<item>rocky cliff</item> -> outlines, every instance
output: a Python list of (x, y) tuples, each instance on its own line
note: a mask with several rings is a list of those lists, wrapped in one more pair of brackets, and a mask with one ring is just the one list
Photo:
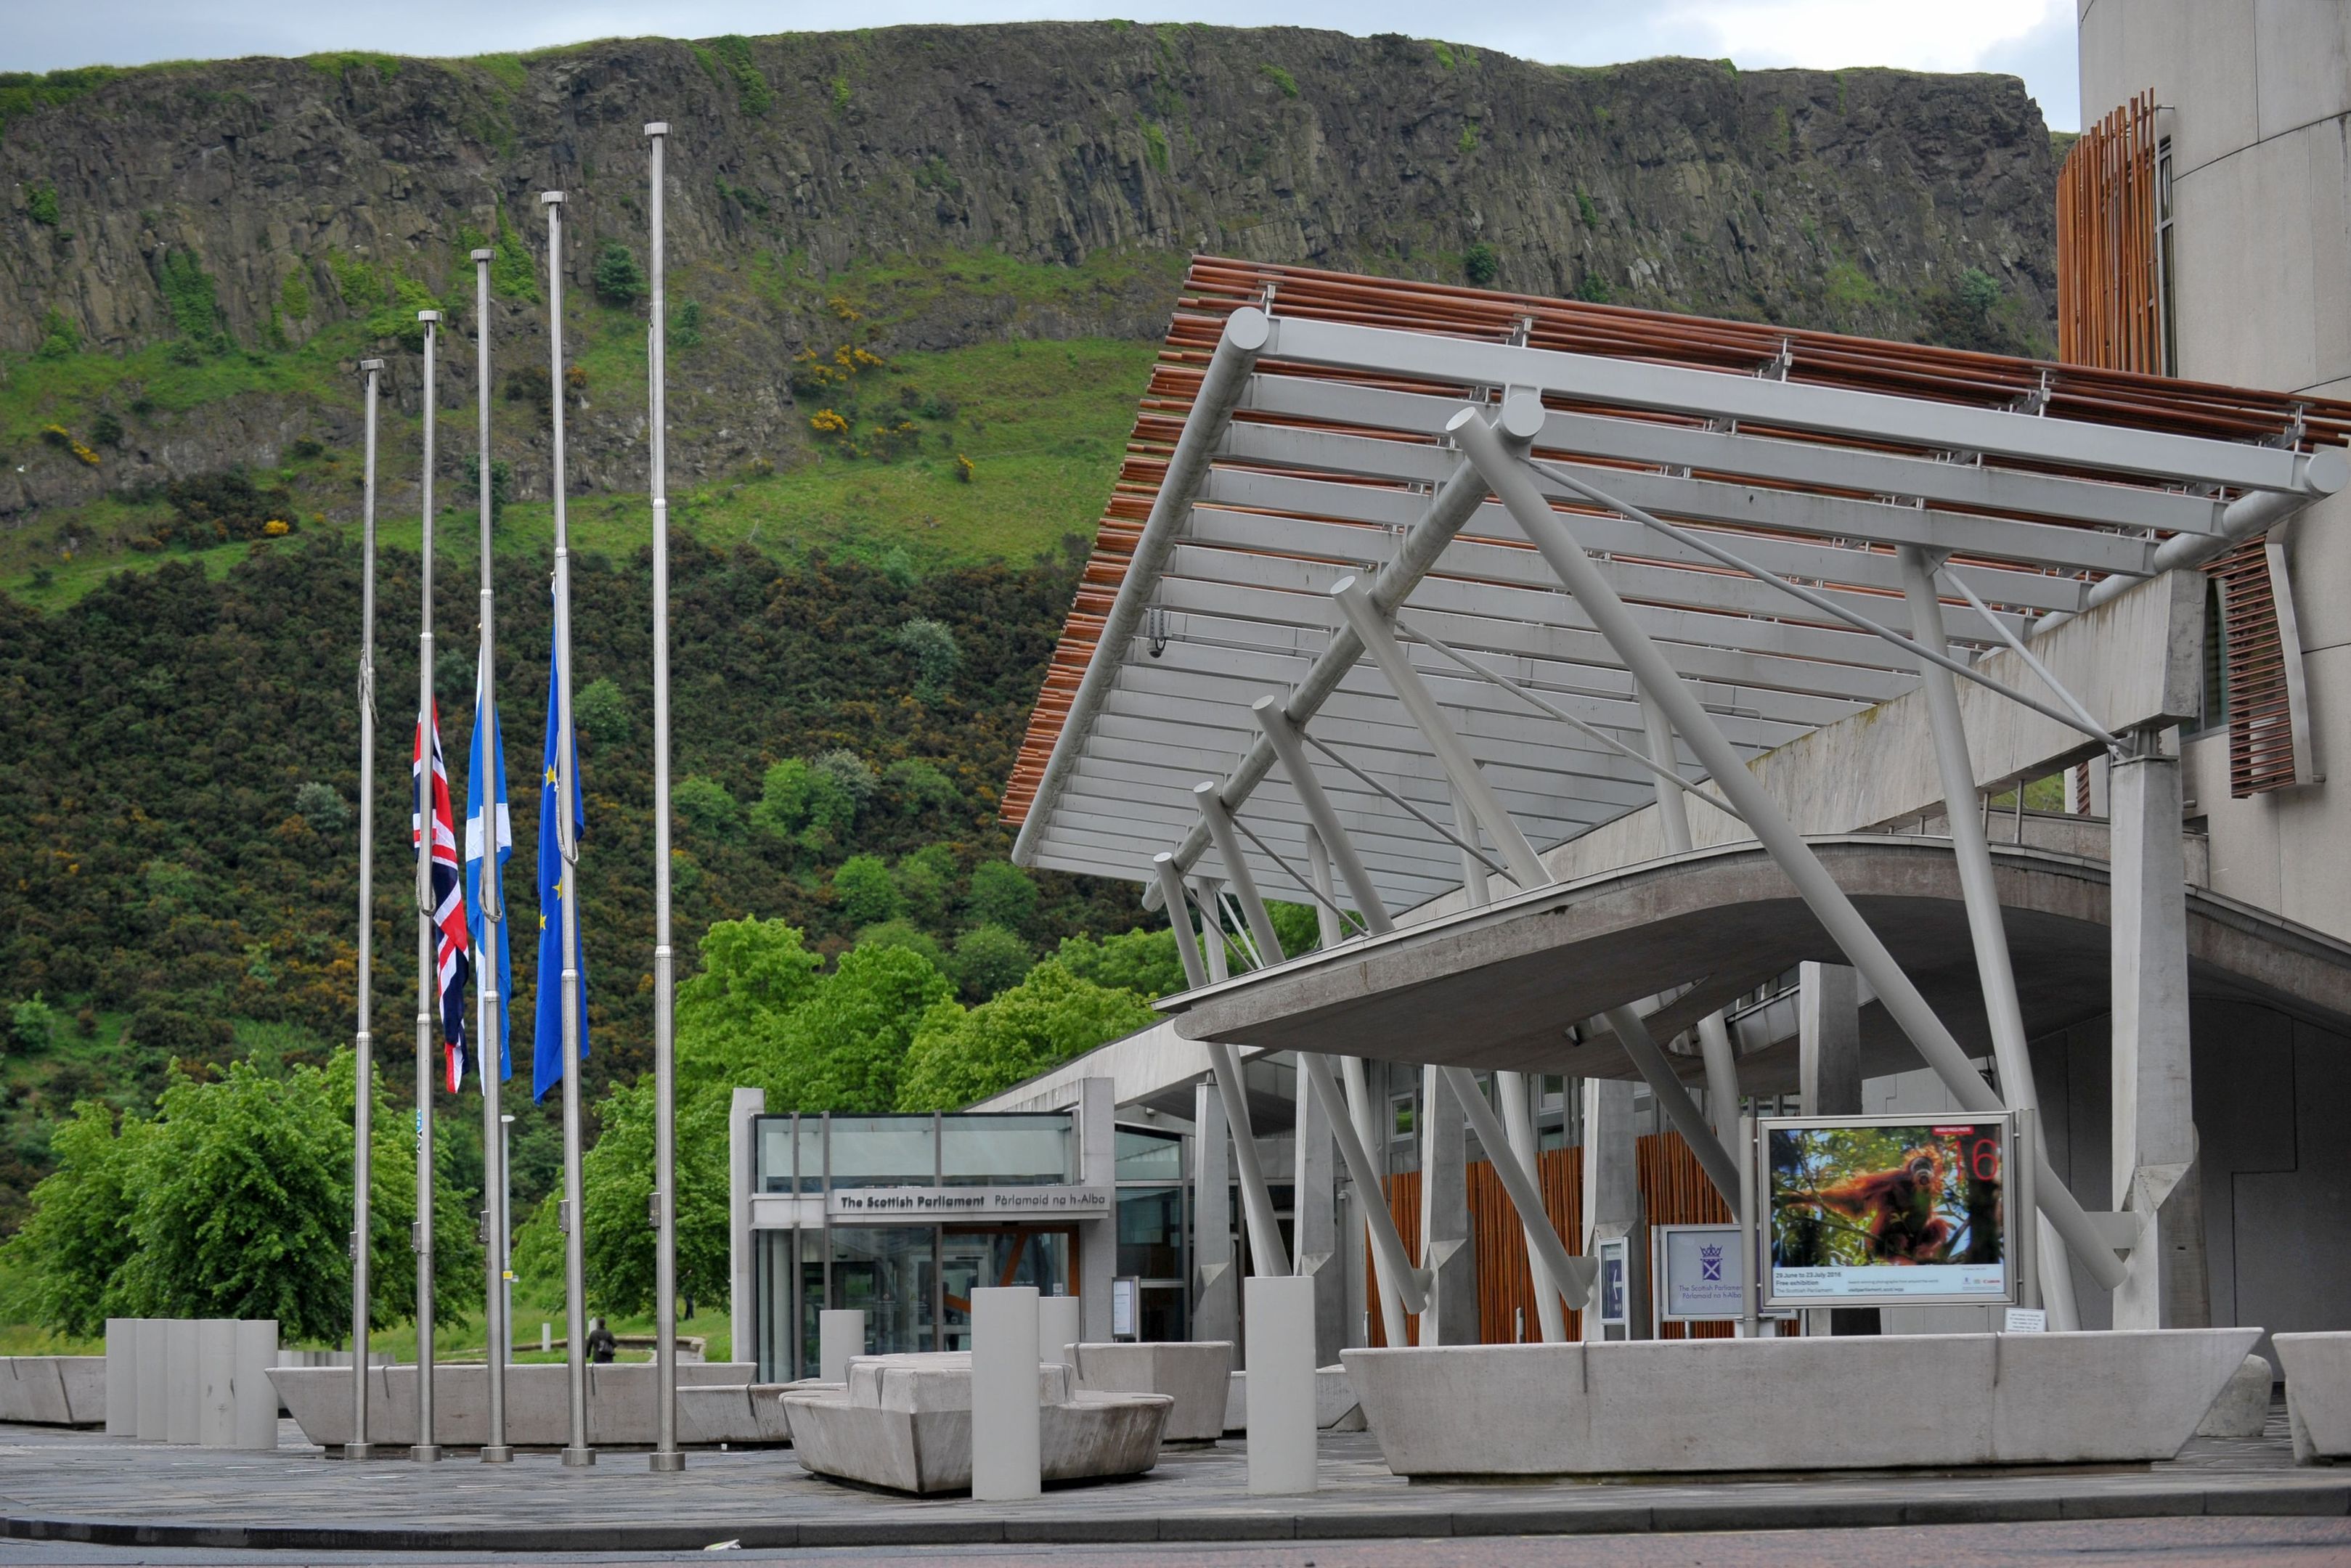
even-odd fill
[[(582, 345), (641, 350), (642, 326), (599, 325), (594, 268), (609, 241), (644, 256), (644, 121), (670, 121), (672, 299), (695, 302), (704, 347), (675, 378), (674, 465), (688, 479), (764, 461), (789, 468), (810, 439), (792, 388), (793, 355), (860, 342), (883, 354), (1007, 337), (1156, 336), (1185, 253), (1199, 249), (1565, 295), (1914, 338), (1971, 270), (1980, 308), (1996, 285), (2001, 329), (2026, 347), (2045, 340), (2053, 284), (2051, 140), (2016, 79), (1867, 71), (1739, 72), (1724, 63), (1667, 59), (1600, 69), (1551, 68), (1436, 41), (1105, 22), (595, 44), (526, 56), (431, 61), (352, 55), (0, 79), (0, 371), (17, 384), (0, 390), (0, 517), (27, 516), (116, 488), (238, 463), (274, 464), (302, 435), (347, 440), (357, 406), (349, 383), (290, 367), (349, 363), (381, 340), (403, 405), (414, 409), (413, 308), (439, 302), (459, 316), (442, 389), (448, 406), (469, 405), (470, 246), (496, 246), (500, 366), (545, 366), (542, 190), (567, 192), (564, 267)], [(616, 374), (584, 392), (573, 477), (585, 488), (609, 483), (642, 430), (642, 391)], [(170, 347), (173, 396), (58, 366)], [(38, 427), (114, 418), (120, 458), (90, 463)], [(542, 481), (517, 458), (517, 494)]]

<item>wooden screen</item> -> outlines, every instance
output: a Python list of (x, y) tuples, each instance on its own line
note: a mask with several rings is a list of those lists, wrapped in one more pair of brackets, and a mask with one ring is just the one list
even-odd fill
[(2057, 188), (2059, 359), (2098, 368), (2162, 373), (2157, 243), (2157, 141), (2155, 97), (2150, 89), (2082, 132), (2060, 172)]

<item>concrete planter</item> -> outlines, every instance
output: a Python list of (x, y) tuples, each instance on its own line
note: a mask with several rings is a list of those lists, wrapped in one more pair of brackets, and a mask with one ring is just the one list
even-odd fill
[(2241, 1365), (2262, 1331), (2241, 1328), (2150, 1332), (1465, 1346), (1344, 1352), (1344, 1361), (1391, 1470), (1406, 1477), (1642, 1474), (2150, 1461), (2175, 1456)]
[[(1343, 1364), (1318, 1368), (1315, 1376), (1316, 1426), (1322, 1431), (1357, 1431), (1366, 1429), (1366, 1415), (1353, 1390), (1347, 1369)], [(1238, 1435), (1245, 1434), (1248, 1427), (1247, 1372), (1237, 1369), (1230, 1374), (1224, 1414), (1224, 1432)]]
[(1171, 1442), (1214, 1441), (1223, 1434), (1234, 1345), (1227, 1340), (1215, 1342), (1081, 1343), (1074, 1346), (1074, 1387), (1081, 1392), (1165, 1394), (1173, 1399), (1163, 1438)]
[(2351, 1332), (2279, 1333), (2272, 1339), (2284, 1379), (2291, 1431), (2297, 1461), (2305, 1464), (2351, 1459)]
[[(590, 1446), (649, 1446), (656, 1440), (657, 1368), (651, 1363), (594, 1364), (588, 1367), (588, 1434)], [(526, 1448), (560, 1448), (569, 1442), (568, 1368), (559, 1364), (529, 1364), (506, 1367), (507, 1442)], [(347, 1367), (277, 1367), (269, 1374), (281, 1399), (309, 1441), (337, 1448), (352, 1438), (351, 1371)], [(476, 1363), (440, 1365), (434, 1375), (436, 1443), (475, 1447), (487, 1441), (487, 1367)], [(369, 1442), (404, 1448), (417, 1441), (416, 1368), (412, 1364), (370, 1369)], [(739, 1392), (757, 1376), (757, 1366), (747, 1363), (679, 1364), (681, 1441), (685, 1441), (685, 1412), (690, 1406), (717, 1422), (726, 1402), (698, 1404), (687, 1390), (729, 1385)], [(737, 1435), (702, 1440), (760, 1441), (760, 1429), (753, 1414)]]
[(106, 1418), (106, 1358), (102, 1356), (58, 1356), (0, 1357), (0, 1422), (78, 1427), (102, 1426)]
[[(783, 1394), (798, 1459), (815, 1474), (922, 1495), (967, 1490), (971, 1484), (970, 1369), (967, 1352), (853, 1358), (844, 1386)], [(1074, 1391), (1066, 1364), (1045, 1364), (1040, 1366), (1040, 1479), (1047, 1482), (1102, 1479), (1140, 1473), (1155, 1466), (1172, 1397), (1155, 1394), (1097, 1394)]]

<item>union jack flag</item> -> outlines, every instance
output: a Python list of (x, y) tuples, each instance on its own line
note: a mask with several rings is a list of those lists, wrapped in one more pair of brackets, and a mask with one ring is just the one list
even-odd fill
[[(466, 1065), (465, 989), (470, 974), (467, 929), (460, 862), (450, 790), (439, 737), (436, 703), (433, 708), (430, 737), (432, 836), (430, 872), (433, 923), (436, 930), (437, 981), (450, 1091), (460, 1088)], [(412, 849), (417, 845), (423, 831), (425, 726), (420, 722), (413, 761)]]

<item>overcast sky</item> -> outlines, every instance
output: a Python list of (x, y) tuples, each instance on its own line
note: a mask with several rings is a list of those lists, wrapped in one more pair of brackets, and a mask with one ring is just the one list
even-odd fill
[(1458, 9), (1396, 0), (872, 0), (820, 5), (793, 0), (413, 0), (392, 6), (294, 0), (0, 0), (0, 70), (47, 70), (68, 66), (362, 48), (422, 55), (461, 55), (523, 49), (616, 36), (711, 37), (914, 23), (1125, 17), (1251, 26), (1282, 25), (1442, 37), (1550, 63), (1600, 64), (1664, 55), (1729, 57), (1744, 68), (1894, 66), (1940, 71), (1993, 70), (2022, 76), (2053, 129), (2078, 129), (2073, 0), (1529, 0)]

